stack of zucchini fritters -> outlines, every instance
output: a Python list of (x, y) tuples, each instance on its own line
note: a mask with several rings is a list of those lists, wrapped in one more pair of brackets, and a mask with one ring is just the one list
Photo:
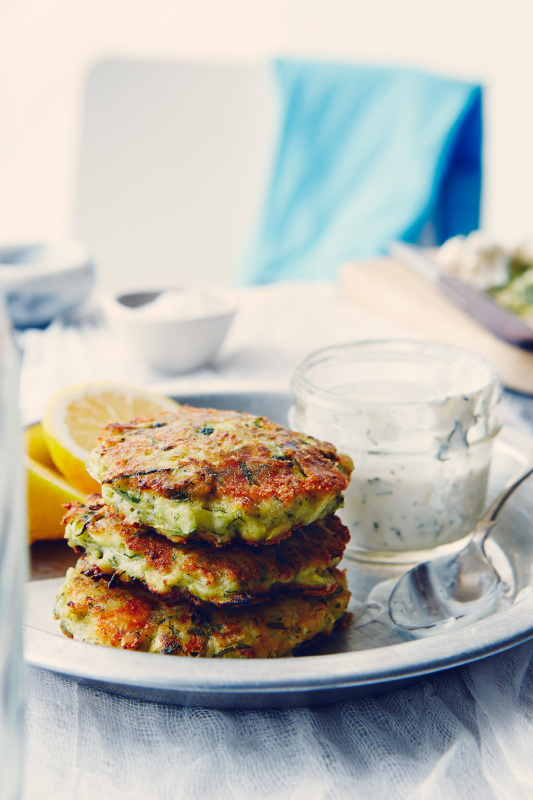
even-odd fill
[(333, 446), (246, 413), (181, 406), (176, 413), (166, 412), (153, 418), (109, 425), (98, 439), (87, 468), (102, 486), (102, 494), (69, 506), (65, 519), (67, 540), (82, 555), (74, 569), (70, 569), (54, 608), (64, 633), (81, 640), (117, 647), (176, 655), (247, 658), (284, 656), (319, 634), (329, 633), (345, 616), (349, 598), (344, 573), (337, 569), (350, 534), (334, 514), (340, 504), (353, 466), (349, 457), (338, 454)]

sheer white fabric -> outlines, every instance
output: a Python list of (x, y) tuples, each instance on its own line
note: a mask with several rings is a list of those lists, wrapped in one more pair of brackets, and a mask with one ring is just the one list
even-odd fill
[[(403, 689), (325, 707), (261, 711), (214, 710), (156, 705), (96, 691), (32, 667), (28, 676), (26, 800), (113, 798), (117, 800), (188, 798), (322, 800), (411, 799), (434, 800), (527, 800), (533, 796), (533, 642), (459, 669), (431, 676)], [(300, 359), (316, 347), (357, 338), (393, 335), (398, 331), (339, 297), (335, 287), (320, 284), (312, 286), (282, 285), (242, 290), (242, 310), (215, 366), (190, 376), (168, 380), (117, 354), (97, 318), (84, 315), (75, 325), (66, 321), (55, 323), (47, 331), (29, 331), (19, 337), (25, 353), (22, 381), (23, 412), (26, 421), (39, 418), (49, 394), (61, 385), (96, 378), (148, 384), (173, 394), (192, 390), (258, 387), (288, 389), (289, 376)], [(518, 398), (506, 398), (507, 423), (528, 428), (532, 410)]]
[(498, 656), (420, 681), (411, 687), (338, 705), (305, 709), (241, 711), (162, 706), (117, 697), (83, 687), (34, 668), (29, 673), (27, 798), (102, 798), (121, 800), (186, 798), (323, 800), (419, 798), (423, 800), (527, 800), (533, 796), (533, 645), (528, 643)]

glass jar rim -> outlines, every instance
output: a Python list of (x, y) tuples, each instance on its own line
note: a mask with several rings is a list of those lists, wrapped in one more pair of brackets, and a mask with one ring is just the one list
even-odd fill
[(383, 399), (357, 399), (357, 403), (363, 407), (376, 405), (401, 407), (408, 406), (412, 407), (434, 405), (450, 398), (469, 396), (474, 397), (500, 385), (499, 375), (495, 366), (490, 360), (465, 348), (440, 342), (412, 339), (371, 339), (335, 344), (313, 351), (298, 365), (291, 379), (291, 388), (295, 398), (312, 396), (315, 403), (324, 407), (332, 407), (348, 409), (353, 406), (354, 398), (348, 398), (317, 385), (306, 374), (312, 368), (324, 364), (347, 361), (367, 361), (376, 356), (383, 360), (396, 357), (405, 359), (416, 357), (421, 361), (439, 356), (442, 364), (451, 363), (460, 359), (472, 369), (481, 369), (485, 376), (475, 385), (470, 386), (467, 390), (447, 392), (442, 398), (426, 399), (392, 399), (388, 396)]

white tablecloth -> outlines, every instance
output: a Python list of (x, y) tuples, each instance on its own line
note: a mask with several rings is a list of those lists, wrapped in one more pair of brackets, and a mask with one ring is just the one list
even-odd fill
[[(84, 687), (33, 667), (28, 674), (26, 800), (55, 800), (177, 798), (328, 800), (363, 798), (419, 798), (451, 800), (502, 798), (512, 800), (533, 798), (533, 641), (494, 657), (419, 681), (407, 688), (323, 708), (262, 711), (230, 711), (165, 706), (118, 697)], [(315, 348), (344, 341), (401, 334), (398, 330), (339, 296), (337, 287), (325, 284), (303, 285), (282, 284), (241, 290), (241, 310), (214, 366), (187, 376), (172, 378), (151, 372), (131, 358), (119, 354), (96, 313), (89, 310), (71, 320), (58, 321), (44, 331), (27, 331), (19, 336), (24, 355), (21, 389), (24, 421), (38, 420), (50, 394), (61, 386), (81, 380), (110, 379), (143, 384), (175, 395), (201, 390), (288, 389), (291, 372), (302, 357)], [(506, 424), (531, 432), (533, 428), (533, 401), (515, 396), (505, 397)]]

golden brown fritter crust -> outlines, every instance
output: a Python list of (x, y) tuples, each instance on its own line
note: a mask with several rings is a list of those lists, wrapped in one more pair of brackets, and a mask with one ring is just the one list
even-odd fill
[(245, 413), (183, 406), (178, 413), (164, 412), (152, 419), (109, 425), (98, 439), (95, 448), (99, 456), (97, 478), (104, 484), (124, 485), (136, 492), (145, 491), (175, 500), (184, 500), (212, 495), (232, 499), (239, 498), (245, 504), (251, 505), (260, 500), (276, 497), (287, 505), (299, 496), (319, 493), (338, 494), (346, 488), (349, 469), (332, 445), (289, 430), (266, 419)]
[(169, 607), (144, 590), (110, 586), (105, 580), (94, 581), (82, 573), (83, 565), (79, 563), (77, 568), (68, 570), (66, 582), (56, 600), (55, 613), (64, 633), (79, 640), (120, 648), (183, 656), (244, 658), (268, 658), (286, 656), (298, 646), (320, 634), (331, 633), (336, 623), (344, 617), (350, 597), (343, 573), (336, 575), (337, 593), (326, 597), (291, 595), (260, 605), (221, 609), (211, 606), (198, 609), (186, 603)]
[(129, 508), (133, 519), (155, 527), (164, 535), (177, 541), (194, 531), (222, 544), (238, 535), (250, 542), (278, 542), (290, 529), (335, 511), (342, 503), (341, 493), (346, 489), (353, 465), (349, 457), (338, 453), (333, 445), (287, 429), (264, 418), (245, 413), (183, 406), (175, 413), (165, 412), (151, 419), (138, 419), (126, 424), (110, 424), (98, 439), (89, 463), (89, 472), (102, 484), (105, 501), (117, 505), (125, 514)]
[(260, 601), (281, 590), (299, 590), (307, 593), (326, 594), (337, 589), (331, 570), (340, 561), (349, 538), (348, 529), (335, 517), (329, 517), (299, 529), (276, 547), (259, 545), (254, 547), (238, 544), (215, 548), (200, 542), (176, 545), (147, 527), (130, 524), (113, 508), (106, 505), (97, 495), (88, 498), (87, 505), (75, 502), (68, 505), (64, 521), (66, 528), (65, 535), (71, 547), (86, 554), (89, 566), (85, 573), (94, 576), (105, 574), (123, 583), (133, 580), (141, 580), (147, 589), (156, 593), (169, 603), (186, 599), (198, 603), (235, 604)]

